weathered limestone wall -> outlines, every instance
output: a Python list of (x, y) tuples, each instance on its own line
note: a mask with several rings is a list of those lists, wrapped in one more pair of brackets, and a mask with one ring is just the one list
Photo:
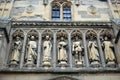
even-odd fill
[(7, 44), (8, 46), (6, 38), (4, 31), (1, 31), (0, 34), (1, 32), (0, 37), (0, 68), (2, 69), (5, 65), (6, 60), (4, 59), (6, 59), (7, 49)]
[(116, 74), (118, 73), (114, 74), (115, 73), (107, 74), (102, 73), (100, 74), (53, 74), (45, 73), (47, 74), (43, 73), (44, 74), (36, 73), (16, 73), (18, 74), (14, 73), (6, 73), (8, 74), (4, 73), (2, 74), (1, 72), (0, 76), (0, 80), (48, 80), (59, 77), (66, 76), (74, 78), (80, 80), (119, 80), (120, 78), (120, 73)]
[[(69, 0), (67, 1), (71, 1), (72, 5), (71, 6), (71, 13), (72, 21), (108, 21), (110, 20), (109, 9), (108, 5), (107, 4), (107, 0), (106, 2), (97, 0), (81, 0), (81, 3), (80, 1), (79, 6), (76, 6), (75, 4), (75, 0)], [(16, 19), (31, 17), (33, 17), (37, 19), (37, 17), (50, 21), (51, 21), (51, 16), (52, 10), (51, 12), (52, 6), (52, 1), (54, 0), (49, 0), (47, 5), (43, 5), (43, 0), (36, 0), (35, 2), (33, 1), (30, 2), (30, 0), (23, 0), (19, 1), (20, 0), (16, 1), (15, 0), (13, 8), (11, 12), (12, 13), (11, 16)], [(96, 10), (96, 13), (95, 14), (91, 14), (89, 8), (92, 4), (93, 5), (95, 10)], [(32, 5), (31, 11), (33, 12), (31, 13), (27, 13), (27, 10), (29, 5)], [(61, 11), (60, 14), (63, 14)], [(61, 7), (63, 6), (61, 5), (60, 5)]]

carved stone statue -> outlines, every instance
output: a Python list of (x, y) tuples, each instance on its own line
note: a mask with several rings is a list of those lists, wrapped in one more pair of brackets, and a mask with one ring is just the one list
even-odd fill
[(35, 40), (35, 36), (31, 36), (30, 39), (29, 43), (28, 41), (27, 49), (26, 58), (25, 56), (26, 61), (26, 65), (31, 65), (31, 66), (35, 64), (35, 61), (37, 57), (37, 52), (36, 54), (37, 46), (37, 42)]
[(50, 66), (51, 64), (50, 65), (51, 55), (52, 44), (50, 38), (50, 37), (51, 36), (47, 35), (46, 34), (45, 39), (43, 42), (43, 66)]
[(14, 40), (14, 44), (12, 46), (12, 51), (10, 60), (10, 64), (18, 64), (19, 63), (20, 53), (22, 47), (22, 43), (21, 40), (19, 36), (17, 36), (15, 42)]
[(99, 52), (98, 51), (98, 47), (96, 42), (93, 38), (93, 35), (92, 37), (91, 35), (90, 40), (88, 43), (88, 49), (89, 59), (91, 64), (99, 64), (100, 60)]
[(112, 44), (110, 40), (109, 42), (107, 35), (104, 39), (104, 40), (102, 44), (104, 51), (106, 62), (108, 64), (114, 64), (115, 62), (114, 48), (113, 44)]
[(74, 57), (75, 57), (75, 61), (76, 65), (82, 65), (83, 63), (82, 59), (83, 53), (83, 47), (81, 46), (81, 42), (78, 38), (78, 35), (77, 37), (76, 35), (75, 40), (73, 43), (72, 49)]
[(58, 62), (61, 63), (66, 63), (67, 61), (67, 51), (66, 46), (67, 48), (67, 43), (65, 41), (64, 37), (61, 37), (59, 42), (58, 45)]

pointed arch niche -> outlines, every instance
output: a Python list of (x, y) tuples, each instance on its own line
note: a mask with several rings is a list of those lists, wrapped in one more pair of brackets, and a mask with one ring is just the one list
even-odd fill
[(10, 67), (18, 67), (20, 65), (20, 61), (22, 50), (24, 38), (24, 34), (22, 30), (20, 29), (17, 30), (16, 29), (14, 33), (13, 31), (12, 37), (11, 44), (10, 42), (11, 46), (10, 51), (8, 59), (8, 63)]
[(75, 30), (71, 33), (71, 37), (72, 41), (71, 39), (72, 47), (71, 45), (72, 49), (72, 54), (73, 58), (72, 56), (73, 64), (74, 66), (79, 67), (86, 65), (85, 64), (84, 52), (83, 43), (82, 33), (78, 30), (77, 29)]
[(37, 58), (38, 52), (37, 54), (38, 50), (38, 32), (35, 30), (33, 29), (29, 31), (27, 35), (27, 41), (25, 50), (24, 61), (24, 66), (27, 67), (35, 67), (37, 63)]
[(95, 31), (93, 30), (88, 30), (86, 34), (86, 38), (87, 44), (86, 43), (87, 47), (87, 50), (89, 62), (90, 66), (95, 67), (99, 67), (101, 65), (101, 61), (99, 48), (97, 40), (97, 35)]

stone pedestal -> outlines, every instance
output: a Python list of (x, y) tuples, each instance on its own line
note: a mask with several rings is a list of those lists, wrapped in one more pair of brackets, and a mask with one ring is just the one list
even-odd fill
[(100, 63), (98, 61), (94, 61), (92, 62), (91, 62), (90, 66), (93, 67), (100, 67)]
[(65, 69), (66, 66), (67, 68), (67, 62), (65, 61), (60, 61), (59, 66), (62, 68), (60, 69)]
[(75, 67), (79, 67), (83, 66), (83, 65), (82, 61), (77, 61), (75, 65), (77, 66)]
[(52, 64), (48, 61), (44, 61), (42, 64), (43, 67), (48, 67), (48, 69), (51, 65)]
[(116, 65), (114, 61), (110, 61), (105, 65), (108, 67), (115, 67)]
[(11, 61), (9, 65), (11, 67), (17, 67), (18, 65), (17, 61)]
[(32, 62), (34, 61), (27, 61), (25, 64), (26, 67), (34, 67), (36, 65)]

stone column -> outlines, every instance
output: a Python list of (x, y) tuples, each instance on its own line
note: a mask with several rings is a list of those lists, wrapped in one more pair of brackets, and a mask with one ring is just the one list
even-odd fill
[(72, 43), (71, 45), (71, 33), (69, 33), (68, 36), (68, 44), (69, 50), (68, 48), (69, 52), (68, 50), (69, 58), (69, 62), (71, 68), (72, 66), (72, 58), (71, 47)]
[(86, 44), (87, 46), (86, 39), (86, 32), (84, 33), (82, 33), (83, 39), (84, 51), (86, 64), (86, 67), (89, 67), (89, 63), (88, 56), (87, 48)]
[(64, 20), (63, 19), (63, 6), (61, 4), (60, 9), (60, 21)]
[(52, 59), (53, 63), (53, 67), (55, 68), (57, 63), (57, 58), (55, 57), (57, 57), (56, 53), (57, 55), (56, 49), (57, 51), (56, 46), (57, 48), (56, 39), (56, 33), (58, 32), (54, 31), (53, 38), (53, 61)]
[(24, 38), (22, 50), (21, 55), (20, 64), (20, 68), (22, 68), (24, 64), (24, 58), (26, 45), (27, 37), (27, 33), (24, 33)]
[(40, 61), (41, 57), (40, 59), (41, 55), (40, 57), (41, 51), (41, 33), (39, 33), (38, 46), (38, 50), (37, 54), (38, 52), (37, 57), (37, 69), (40, 65)]
[(99, 50), (101, 60), (102, 66), (103, 67), (105, 67), (105, 60), (103, 52), (101, 45), (102, 43), (100, 41), (100, 37), (98, 33), (97, 35), (97, 39)]
[(118, 42), (116, 45), (113, 39), (112, 42), (114, 46), (115, 53), (115, 57), (117, 61), (118, 66), (120, 69), (120, 49), (119, 51), (120, 47), (120, 38)]

